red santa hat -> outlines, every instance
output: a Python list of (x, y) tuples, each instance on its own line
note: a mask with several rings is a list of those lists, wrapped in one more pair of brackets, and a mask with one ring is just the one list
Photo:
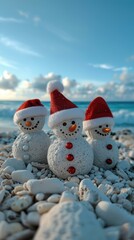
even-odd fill
[(28, 100), (23, 103), (16, 111), (14, 115), (14, 123), (16, 123), (17, 124), (21, 119), (34, 116), (46, 116), (47, 114), (47, 110), (44, 106), (40, 101), (39, 99), (30, 99), (32, 100)]
[(73, 103), (64, 96), (61, 92), (62, 90), (63, 92), (63, 86), (61, 82), (56, 80), (54, 81), (50, 81), (47, 86), (47, 92), (50, 93), (51, 104), (50, 109), (50, 114), (48, 124), (50, 128), (52, 128), (57, 125), (63, 121), (68, 120), (74, 118), (79, 118), (83, 119), (84, 118), (84, 114), (82, 110), (80, 109)]
[(85, 119), (83, 123), (83, 127), (85, 131), (86, 130), (96, 127), (98, 127), (100, 125), (107, 124), (112, 125), (114, 124), (113, 117), (113, 116), (105, 100), (101, 97), (97, 97), (90, 103), (86, 111), (85, 115)]

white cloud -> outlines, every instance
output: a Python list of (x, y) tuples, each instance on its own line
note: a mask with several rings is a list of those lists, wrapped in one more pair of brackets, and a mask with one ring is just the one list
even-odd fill
[(6, 23), (23, 23), (23, 21), (22, 20), (10, 17), (11, 18), (7, 17), (9, 18), (1, 17), (0, 18), (0, 23), (3, 23), (1, 22)]
[(47, 83), (52, 80), (57, 80), (61, 81), (61, 76), (53, 73), (48, 73), (48, 74), (44, 76), (43, 75), (39, 75), (41, 76), (35, 78), (31, 84), (31, 86), (34, 90), (41, 91), (45, 92), (46, 90)]
[(0, 43), (1, 43), (5, 46), (15, 50), (24, 54), (33, 56), (37, 57), (41, 57), (42, 56), (38, 53), (34, 51), (24, 44), (20, 42), (16, 41), (4, 36), (1, 36), (0, 39)]
[(90, 83), (78, 82), (77, 80), (71, 79), (68, 77), (63, 77), (60, 75), (53, 73), (49, 73), (46, 75), (40, 75), (34, 79), (30, 81), (31, 80), (24, 80), (20, 81), (16, 76), (10, 73), (4, 72), (4, 73), (0, 78), (0, 88), (4, 90), (11, 90), (16, 92), (16, 95), (11, 94), (13, 95), (11, 96), (17, 96), (17, 98), (22, 99), (35, 98), (35, 97), (39, 98), (43, 100), (48, 100), (50, 99), (49, 94), (46, 93), (46, 87), (48, 82), (52, 80), (55, 80), (62, 81), (64, 86), (64, 90), (63, 94), (68, 98), (73, 101), (76, 100), (80, 101), (84, 100), (89, 101), (93, 100), (95, 97), (100, 96), (104, 97), (106, 100), (113, 101), (134, 101), (134, 73), (132, 74), (131, 72), (131, 74), (126, 71), (125, 71), (120, 74), (116, 80), (100, 85), (99, 86), (89, 82)]
[(27, 12), (20, 10), (18, 12), (20, 16), (25, 17), (23, 18), (28, 18), (29, 16), (29, 14)]
[(0, 78), (0, 88), (6, 90), (15, 90), (18, 85), (20, 81), (16, 76), (6, 71), (4, 71), (2, 76)]
[(105, 69), (107, 70), (115, 68), (111, 65), (107, 64), (104, 63), (102, 64), (95, 64), (89, 63), (89, 66), (96, 68)]
[(12, 69), (17, 69), (16, 64), (0, 56), (0, 65), (5, 67), (14, 68)]
[(133, 55), (129, 57), (128, 60), (133, 61), (134, 61), (134, 55)]
[(104, 64), (95, 64), (89, 63), (88, 65), (95, 68), (107, 70), (111, 70), (116, 72), (121, 71), (127, 71), (132, 69), (132, 67), (122, 66), (124, 67), (116, 67), (108, 64), (102, 63)]

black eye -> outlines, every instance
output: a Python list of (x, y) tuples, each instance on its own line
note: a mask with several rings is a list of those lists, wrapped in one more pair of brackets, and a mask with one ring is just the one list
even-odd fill
[(75, 121), (72, 121), (72, 124), (75, 124)]
[(100, 128), (102, 128), (101, 124), (99, 127)]
[(105, 126), (108, 127), (108, 125)]
[(64, 121), (63, 126), (66, 126), (68, 124), (65, 122)]
[(26, 118), (24, 118), (23, 121), (26, 121)]
[(31, 120), (33, 121), (34, 119), (32, 116)]

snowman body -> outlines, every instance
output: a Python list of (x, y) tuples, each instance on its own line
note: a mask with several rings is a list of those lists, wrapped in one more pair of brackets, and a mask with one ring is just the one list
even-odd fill
[(91, 145), (93, 149), (94, 155), (94, 165), (101, 167), (105, 169), (109, 169), (113, 168), (116, 164), (118, 160), (118, 148), (114, 140), (110, 138), (111, 127), (112, 127), (111, 125), (106, 123), (107, 124), (103, 124), (90, 129), (86, 131), (88, 138), (87, 140)]
[(19, 127), (21, 132), (14, 142), (12, 148), (12, 153), (15, 158), (19, 160), (22, 160), (27, 164), (31, 162), (34, 162), (47, 163), (47, 151), (50, 144), (50, 140), (48, 136), (42, 129), (44, 125), (45, 121), (45, 117), (43, 116), (28, 116), (30, 117), (25, 117), (17, 122), (17, 124)]
[(88, 142), (81, 136), (80, 132), (82, 128), (82, 120), (80, 119), (71, 119), (65, 121), (57, 126), (53, 130), (57, 137), (57, 138), (50, 146), (48, 150), (48, 155), (47, 157), (49, 166), (52, 172), (57, 176), (64, 179), (70, 176), (72, 176), (80, 174), (88, 174), (90, 171), (92, 167), (93, 161), (93, 152), (91, 146), (89, 146)]
[(118, 160), (118, 148), (115, 142), (115, 141), (112, 140), (110, 136), (106, 136), (105, 138), (101, 139), (87, 139), (87, 140), (91, 145), (93, 149), (94, 155), (94, 165), (101, 167), (105, 169), (109, 169), (113, 168), (116, 164)]
[(39, 131), (35, 132), (27, 133), (22, 132), (16, 139), (13, 144), (12, 149), (13, 156), (17, 159), (22, 160), (27, 164), (31, 162), (34, 162), (47, 163), (47, 151), (50, 144), (50, 140), (47, 134), (43, 131)]

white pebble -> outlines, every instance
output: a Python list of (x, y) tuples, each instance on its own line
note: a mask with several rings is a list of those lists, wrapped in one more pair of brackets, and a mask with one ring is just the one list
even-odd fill
[(80, 179), (79, 178), (74, 176), (75, 177), (71, 177), (69, 181), (72, 182), (79, 184), (80, 183)]
[(15, 170), (13, 167), (9, 166), (8, 165), (5, 169), (4, 167), (4, 172), (10, 174)]
[(125, 171), (130, 169), (130, 163), (126, 160), (122, 160), (118, 162), (117, 167), (119, 169), (121, 169)]
[(11, 209), (16, 212), (19, 212), (29, 207), (32, 203), (32, 197), (28, 195), (26, 195), (24, 196), (19, 198), (11, 204)]
[(28, 170), (16, 170), (18, 171), (13, 171), (11, 175), (13, 180), (21, 183), (25, 183), (26, 182), (30, 179), (34, 179), (34, 175)]
[(103, 229), (102, 228), (98, 222), (94, 213), (90, 211), (89, 212), (85, 206), (78, 202), (65, 202), (55, 205), (49, 212), (49, 214), (43, 214), (41, 220), (39, 229), (36, 234), (34, 240), (45, 240), (43, 239), (52, 240), (59, 240), (63, 239), (76, 240), (88, 240), (91, 236), (92, 240), (96, 240), (100, 239), (102, 240), (106, 240)]
[(0, 240), (8, 239), (7, 238), (8, 236), (14, 234), (14, 233), (22, 231), (23, 229), (22, 225), (19, 223), (9, 223), (9, 224), (5, 221), (1, 221), (0, 224)]
[(125, 223), (130, 222), (134, 224), (134, 216), (130, 215), (127, 211), (116, 206), (116, 205), (109, 202), (103, 201), (100, 201), (96, 207), (96, 213), (98, 217), (102, 218), (105, 222), (107, 226), (116, 226), (121, 225)]
[(35, 197), (37, 201), (41, 201), (45, 198), (45, 194), (43, 193), (37, 193)]
[(27, 171), (28, 169), (31, 173), (33, 169), (33, 168), (31, 164), (29, 163), (27, 166)]
[(2, 165), (3, 170), (4, 169), (8, 166), (12, 167), (16, 170), (21, 170), (26, 169), (25, 163), (21, 160), (18, 160), (14, 158), (9, 158), (11, 159), (6, 159)]
[(57, 194), (52, 194), (47, 200), (47, 202), (58, 203), (61, 197), (61, 195)]
[(90, 199), (92, 204), (92, 200), (95, 201), (101, 200), (108, 201), (109, 201), (109, 198), (94, 185), (90, 179), (85, 179), (83, 180), (82, 180), (79, 186), (79, 192), (81, 201), (82, 200), (89, 200), (90, 202)]
[(31, 180), (27, 181), (26, 186), (29, 191), (34, 194), (41, 193), (60, 193), (64, 191), (64, 186), (63, 182), (62, 182), (57, 178), (45, 178), (47, 179), (35, 180)]
[(63, 202), (73, 201), (77, 201), (77, 200), (76, 196), (69, 191), (64, 191), (62, 194), (60, 199), (60, 203)]
[(39, 214), (42, 214), (48, 212), (54, 205), (55, 207), (55, 203), (45, 202), (41, 202), (43, 203), (39, 203), (37, 207), (37, 212), (38, 210)]
[(37, 212), (30, 212), (29, 214), (28, 212), (27, 219), (28, 223), (33, 226), (38, 226), (39, 225), (40, 217), (39, 213)]

